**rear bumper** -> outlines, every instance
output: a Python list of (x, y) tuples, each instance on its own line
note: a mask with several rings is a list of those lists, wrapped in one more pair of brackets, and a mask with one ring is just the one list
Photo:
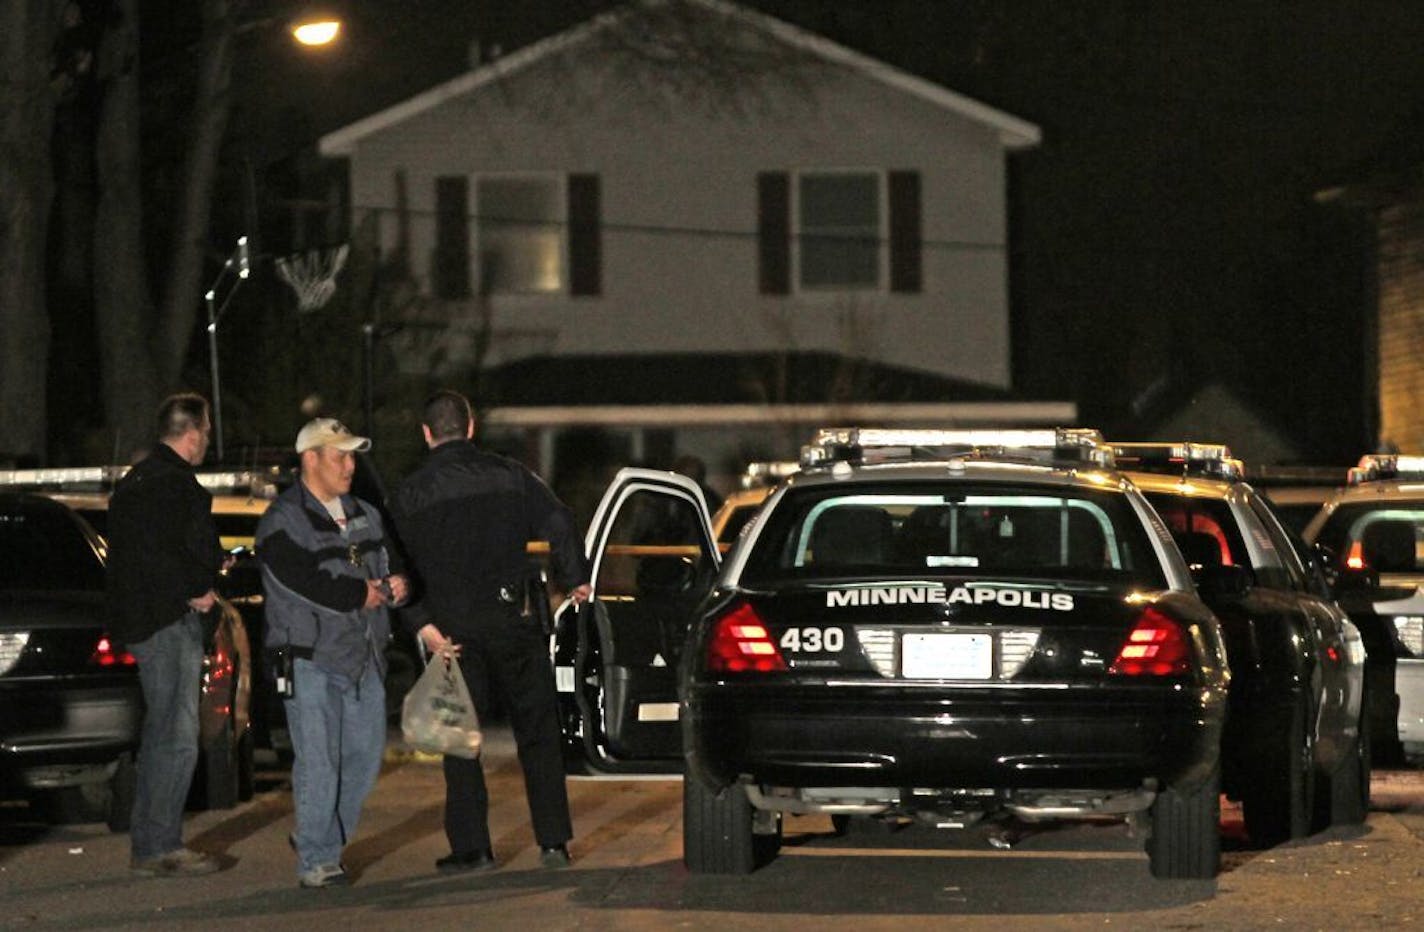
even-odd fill
[(141, 694), (135, 679), (132, 685), (66, 688), (61, 685), (16, 683), (0, 689), (0, 782), (8, 793), (84, 783), (137, 744), (142, 712)]
[(1122, 688), (977, 690), (951, 691), (933, 687), (905, 689), (841, 684), (810, 689), (718, 684), (695, 687), (688, 694), (684, 738), (690, 773), (718, 785), (744, 775), (769, 786), (802, 787), (836, 786), (1025, 789), (1136, 789), (1152, 779), (1164, 784), (1195, 783), (1217, 764), (1225, 704), (1225, 689)]

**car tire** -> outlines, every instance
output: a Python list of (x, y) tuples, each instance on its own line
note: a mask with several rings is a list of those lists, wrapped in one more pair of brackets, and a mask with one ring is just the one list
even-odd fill
[(255, 792), (255, 764), (254, 757), (255, 739), (250, 727), (243, 735), (239, 742), (237, 764), (237, 797), (239, 801), (246, 801), (251, 800)]
[(136, 764), (133, 752), (126, 752), (118, 759), (115, 772), (109, 782), (109, 794), (106, 818), (107, 827), (114, 833), (127, 832), (130, 828), (133, 809), (137, 786)]
[(752, 808), (743, 788), (736, 783), (715, 792), (706, 788), (700, 780), (690, 774), (684, 778), (684, 862), (690, 872), (712, 874), (748, 874), (756, 867), (757, 846), (754, 842)]
[(228, 809), (236, 805), (239, 797), (239, 749), (234, 737), (232, 720), (228, 719), (212, 745), (204, 750), (200, 767), (202, 780), (194, 789), (200, 789), (200, 807), (206, 809)]
[(1315, 805), (1314, 740), (1308, 701), (1303, 698), (1294, 704), (1285, 727), (1272, 729), (1263, 739), (1262, 765), (1257, 769), (1242, 797), (1243, 816), (1247, 832), (1255, 846), (1265, 848), (1291, 839), (1305, 837), (1310, 834)]
[(1329, 816), (1331, 825), (1358, 825), (1364, 822), (1368, 815), (1370, 800), (1371, 770), (1371, 747), (1368, 715), (1362, 711), (1359, 722), (1359, 733), (1350, 753), (1340, 763), (1328, 779)]
[(1178, 879), (1210, 879), (1218, 873), (1220, 859), (1220, 771), (1218, 767), (1207, 780), (1193, 790), (1184, 792), (1174, 787), (1158, 793), (1151, 809), (1152, 829), (1147, 845), (1151, 873), (1157, 878)]

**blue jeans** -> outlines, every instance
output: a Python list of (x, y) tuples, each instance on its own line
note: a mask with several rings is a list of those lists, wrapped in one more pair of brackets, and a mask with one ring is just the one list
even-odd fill
[(298, 859), (298, 875), (322, 865), (339, 864), (342, 847), (354, 837), (364, 800), (375, 784), (382, 760), (386, 733), (385, 689), (375, 663), (369, 663), (359, 683), (344, 675), (323, 670), (308, 660), (297, 658), (294, 665), (294, 696), (284, 702), (294, 753), (292, 779), (296, 826), (294, 835)]
[(149, 859), (182, 849), (181, 821), (198, 755), (199, 727), (198, 711), (203, 652), (203, 630), (200, 615), (191, 612), (141, 642), (126, 645), (136, 659), (145, 707), (137, 765), (135, 800), (131, 820), (131, 848), (134, 859)]

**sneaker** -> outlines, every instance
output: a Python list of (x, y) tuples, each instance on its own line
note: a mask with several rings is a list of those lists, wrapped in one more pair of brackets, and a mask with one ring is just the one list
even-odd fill
[(571, 857), (564, 844), (550, 846), (540, 846), (540, 861), (542, 866), (547, 869), (556, 869), (568, 867), (571, 863)]
[(304, 872), (299, 875), (299, 885), (304, 888), (318, 888), (349, 885), (350, 879), (343, 867), (339, 864), (323, 864)]
[(458, 853), (453, 853), (439, 859), (435, 862), (436, 869), (441, 873), (481, 872), (493, 871), (498, 868), (498, 863), (489, 849), (480, 852)]
[(139, 859), (135, 858), (131, 862), (131, 871), (138, 876), (197, 876), (212, 873), (220, 869), (218, 861), (208, 855), (186, 848), (182, 848), (153, 858)]

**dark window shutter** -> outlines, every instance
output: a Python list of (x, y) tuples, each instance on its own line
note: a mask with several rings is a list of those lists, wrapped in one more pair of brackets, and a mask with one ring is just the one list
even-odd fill
[(894, 292), (917, 293), (922, 290), (922, 259), (921, 180), (918, 171), (891, 171), (888, 177), (888, 189), (890, 232), (889, 240), (890, 290)]
[(435, 179), (436, 215), (436, 239), (433, 266), (433, 290), (436, 297), (448, 299), (462, 299), (470, 296), (469, 191), (468, 179), (463, 176), (442, 176)]
[(601, 294), (601, 234), (600, 179), (596, 174), (571, 174), (568, 179), (568, 230), (569, 282), (570, 294), (578, 296), (595, 296)]
[(788, 174), (783, 172), (763, 172), (757, 176), (758, 221), (759, 291), (764, 294), (788, 294), (790, 290), (790, 183)]

